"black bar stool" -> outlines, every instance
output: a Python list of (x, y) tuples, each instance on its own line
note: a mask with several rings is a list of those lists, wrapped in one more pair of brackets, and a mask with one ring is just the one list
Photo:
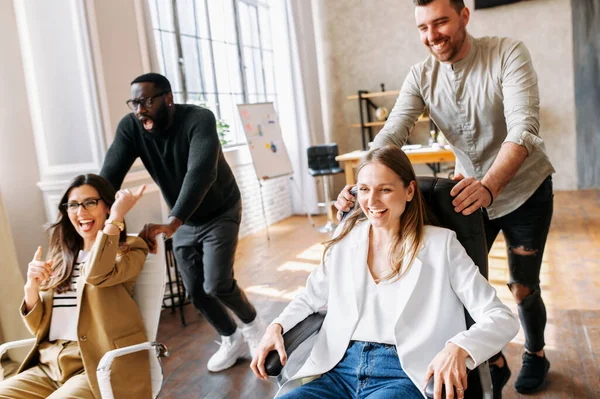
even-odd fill
[(171, 313), (175, 313), (179, 308), (182, 327), (186, 327), (186, 323), (183, 306), (189, 304), (190, 302), (186, 300), (186, 294), (182, 278), (179, 272), (173, 250), (173, 242), (171, 237), (165, 241), (166, 268), (167, 278), (165, 293), (163, 299), (163, 308), (171, 308)]
[(320, 206), (325, 206), (328, 217), (328, 222), (323, 226), (319, 228), (319, 232), (331, 232), (336, 228), (337, 224), (331, 207), (330, 186), (330, 176), (336, 174), (343, 173), (343, 169), (339, 165), (335, 158), (338, 154), (338, 147), (336, 143), (312, 146), (307, 149), (307, 153), (309, 172), (312, 176), (321, 177), (323, 182), (324, 196), (325, 202), (317, 204)]

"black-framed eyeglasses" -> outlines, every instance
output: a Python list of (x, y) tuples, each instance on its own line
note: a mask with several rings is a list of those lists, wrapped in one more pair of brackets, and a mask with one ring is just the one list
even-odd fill
[(68, 202), (61, 205), (66, 209), (68, 213), (72, 213), (73, 214), (78, 212), (79, 206), (81, 206), (86, 210), (90, 211), (96, 208), (98, 204), (98, 202), (102, 200), (101, 198), (92, 198), (84, 200), (83, 202)]
[(142, 106), (147, 109), (149, 109), (152, 107), (153, 99), (164, 95), (169, 93), (169, 91), (163, 91), (161, 92), (156, 94), (148, 97), (142, 97), (138, 99), (129, 99), (126, 103), (128, 106), (132, 111), (136, 111), (140, 106)]

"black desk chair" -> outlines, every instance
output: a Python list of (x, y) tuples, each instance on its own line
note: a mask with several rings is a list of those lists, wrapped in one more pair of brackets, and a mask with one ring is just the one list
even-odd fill
[[(488, 278), (488, 255), (482, 216), (480, 212), (465, 216), (455, 213), (451, 200), (450, 191), (456, 182), (446, 179), (430, 177), (418, 177), (418, 183), (426, 204), (429, 217), (435, 224), (455, 231), (459, 240), (484, 277)], [(299, 347), (301, 343), (318, 332), (325, 317), (325, 311), (311, 315), (283, 335), (286, 350), (288, 357)], [(484, 362), (477, 368), (468, 373), (468, 387), (465, 391), (465, 399), (483, 398), (492, 399), (492, 386), (488, 363)], [(265, 368), (269, 376), (277, 377), (282, 374), (282, 367), (277, 352), (273, 351), (267, 356)], [(429, 398), (433, 398), (433, 377), (426, 390), (426, 394)], [(465, 309), (467, 328), (474, 324), (473, 320)]]
[(336, 174), (343, 173), (343, 170), (335, 159), (338, 154), (338, 148), (337, 144), (325, 144), (308, 147), (307, 153), (309, 172), (312, 176), (322, 178), (324, 193), (324, 203), (319, 203), (318, 206), (325, 206), (328, 217), (328, 222), (323, 226), (319, 228), (319, 232), (331, 232), (336, 228), (335, 217), (331, 207), (330, 187), (329, 176)]

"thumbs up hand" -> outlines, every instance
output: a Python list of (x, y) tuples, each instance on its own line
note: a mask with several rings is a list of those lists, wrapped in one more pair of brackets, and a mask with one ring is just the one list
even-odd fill
[(42, 259), (43, 248), (40, 245), (37, 249), (32, 260), (28, 266), (26, 287), (39, 291), (40, 286), (45, 282), (49, 280), (53, 273), (52, 268), (52, 261), (44, 262)]

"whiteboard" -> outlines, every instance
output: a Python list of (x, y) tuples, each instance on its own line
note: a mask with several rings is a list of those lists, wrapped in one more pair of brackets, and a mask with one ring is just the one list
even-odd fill
[(280, 125), (272, 102), (266, 103), (244, 104), (237, 105), (240, 116), (243, 129), (245, 133), (256, 173), (259, 179), (267, 179), (281, 176), (290, 175), (293, 173), (292, 165), (286, 148), (282, 138)]

